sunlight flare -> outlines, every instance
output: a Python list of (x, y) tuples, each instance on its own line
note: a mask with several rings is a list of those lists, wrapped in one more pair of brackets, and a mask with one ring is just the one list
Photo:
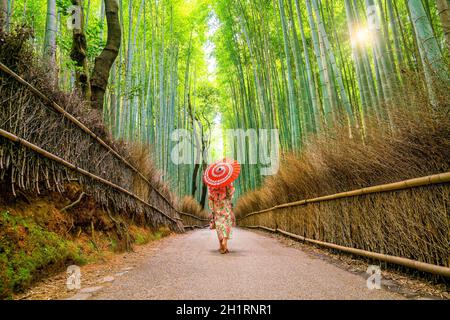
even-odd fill
[(352, 41), (353, 45), (365, 46), (370, 44), (372, 41), (372, 35), (369, 29), (365, 27), (364, 27), (357, 29), (355, 33), (352, 38)]

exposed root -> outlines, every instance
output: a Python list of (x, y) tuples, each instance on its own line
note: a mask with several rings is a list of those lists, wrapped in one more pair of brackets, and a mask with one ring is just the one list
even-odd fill
[(62, 212), (67, 210), (75, 206), (80, 203), (82, 199), (85, 194), (86, 193), (82, 192), (81, 193), (77, 200), (65, 207), (60, 210), (61, 212), (62, 210)]

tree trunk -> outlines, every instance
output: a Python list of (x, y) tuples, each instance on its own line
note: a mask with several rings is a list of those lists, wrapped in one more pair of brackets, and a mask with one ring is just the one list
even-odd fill
[(306, 0), (306, 4), (310, 29), (314, 52), (316, 58), (318, 71), (319, 71), (320, 86), (322, 91), (322, 103), (325, 125), (332, 125), (332, 112), (330, 104), (330, 97), (328, 95), (327, 85), (325, 80), (324, 67), (322, 62), (320, 49), (319, 42), (319, 37), (317, 32), (317, 28), (313, 17), (313, 13), (311, 4), (310, 0)]
[(91, 99), (92, 108), (102, 110), (105, 92), (108, 82), (110, 70), (118, 54), (121, 40), (121, 30), (118, 15), (118, 7), (117, 0), (105, 0), (105, 7), (108, 31), (107, 40), (106, 45), (101, 54), (95, 59), (95, 63), (91, 81), (92, 94)]
[(319, 31), (319, 35), (321, 36), (325, 50), (328, 54), (329, 62), (339, 87), (342, 102), (344, 106), (348, 116), (350, 123), (353, 124), (354, 122), (354, 118), (352, 110), (348, 96), (345, 89), (341, 72), (337, 65), (335, 57), (330, 44), (328, 38), (322, 18), (320, 14), (319, 8), (317, 0), (313, 0), (313, 7), (316, 15)]
[(408, 4), (411, 14), (411, 20), (412, 20), (422, 62), (424, 69), (426, 80), (430, 95), (430, 99), (433, 105), (435, 105), (436, 101), (434, 86), (435, 76), (445, 83), (448, 83), (449, 79), (446, 65), (439, 49), (439, 47), (424, 8), (422, 2), (409, 0)]
[(297, 107), (295, 102), (294, 85), (292, 74), (292, 65), (291, 61), (290, 56), (291, 55), (289, 46), (288, 37), (289, 37), (286, 22), (284, 4), (283, 0), (278, 0), (280, 16), (283, 36), (284, 52), (285, 52), (287, 77), (288, 85), (288, 95), (289, 115), (291, 131), (291, 141), (293, 149), (297, 149), (299, 145), (300, 141), (299, 126), (298, 120), (296, 116), (296, 109)]
[(200, 166), (199, 162), (194, 165), (194, 169), (192, 175), (191, 196), (195, 198), (195, 194), (197, 190), (197, 178)]
[(195, 148), (195, 162), (194, 169), (192, 175), (191, 195), (195, 198), (195, 194), (197, 190), (197, 178), (200, 167), (201, 147), (201, 142), (199, 138), (198, 137), (196, 127), (196, 123), (199, 125), (200, 129), (200, 138), (203, 138), (202, 127), (200, 123), (196, 118), (192, 107), (190, 99), (190, 95), (188, 95), (188, 102), (189, 112), (191, 119), (193, 131), (193, 133), (195, 141), (194, 150)]
[[(207, 190), (207, 186), (204, 182), (202, 185), (202, 190), (201, 195), (200, 204), (203, 210), (204, 209), (205, 209), (206, 202)], [(206, 168), (207, 166), (205, 163), (203, 166), (203, 172)]]
[(86, 11), (85, 25), (88, 26), (89, 20), (89, 16), (90, 8), (91, 0), (88, 0)]
[(0, 30), (5, 31), (6, 31), (6, 24), (8, 12), (7, 8), (8, 6), (7, 0), (0, 0)]
[(6, 31), (9, 32), (10, 32), (11, 22), (13, 12), (14, 0), (7, 0), (7, 7), (6, 24)]
[(315, 129), (317, 133), (321, 130), (322, 124), (320, 112), (321, 107), (320, 102), (317, 96), (316, 90), (316, 86), (309, 57), (308, 46), (305, 35), (301, 10), (300, 11), (299, 1), (295, 0), (295, 4), (298, 22), (300, 30), (302, 41), (305, 62), (308, 82), (308, 88), (310, 93), (314, 115)]
[(387, 3), (387, 8), (388, 10), (390, 23), (393, 34), (394, 43), (397, 60), (400, 70), (403, 66), (403, 55), (402, 50), (400, 44), (401, 37), (398, 30), (396, 21), (395, 16), (392, 0), (388, 0)]
[(436, 0), (438, 11), (441, 22), (444, 35), (449, 53), (450, 53), (450, 10), (448, 2), (448, 0)]
[(90, 83), (89, 78), (89, 72), (87, 54), (87, 44), (86, 37), (84, 31), (84, 16), (83, 11), (82, 0), (72, 0), (72, 4), (81, 8), (80, 13), (80, 17), (78, 17), (80, 25), (80, 29), (73, 29), (73, 38), (71, 51), (70, 56), (72, 60), (76, 62), (77, 69), (76, 72), (76, 82), (77, 86), (80, 89), (85, 100), (90, 101), (91, 93)]
[(50, 72), (55, 84), (57, 83), (56, 80), (57, 75), (56, 72), (56, 37), (57, 29), (56, 6), (56, 0), (47, 0), (47, 12), (46, 23), (44, 44), (43, 53), (44, 59), (47, 63), (49, 68), (50, 68)]

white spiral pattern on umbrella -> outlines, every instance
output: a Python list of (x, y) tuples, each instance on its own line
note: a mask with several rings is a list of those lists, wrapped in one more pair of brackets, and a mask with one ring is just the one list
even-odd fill
[(213, 186), (217, 186), (223, 183), (229, 179), (233, 173), (233, 168), (231, 163), (223, 162), (219, 162), (212, 165), (206, 171), (204, 175), (204, 179), (206, 183), (211, 185)]

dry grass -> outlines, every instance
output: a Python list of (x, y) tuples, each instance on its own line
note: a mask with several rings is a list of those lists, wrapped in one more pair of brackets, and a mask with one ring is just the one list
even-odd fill
[[(300, 154), (284, 154), (278, 173), (266, 179), (261, 187), (244, 195), (237, 203), (236, 212), (238, 217), (280, 204), (310, 198), (449, 171), (450, 167), (450, 124), (448, 87), (441, 86), (438, 107), (430, 105), (420, 76), (412, 74), (402, 88), (396, 89), (397, 95), (385, 109), (389, 111), (383, 119), (372, 118), (366, 125), (366, 135), (356, 132), (349, 139), (348, 128), (342, 127), (312, 139)], [(346, 246), (410, 258), (439, 265), (449, 266), (450, 246), (450, 186), (445, 184), (398, 191), (347, 198), (283, 209), (250, 216), (240, 221), (242, 225), (259, 225), (275, 227), (307, 237)]]
[[(177, 203), (175, 196), (170, 190), (168, 183), (162, 180), (162, 174), (153, 161), (150, 156), (153, 152), (150, 146), (141, 143), (133, 142), (129, 142), (126, 144), (128, 160), (151, 184), (151, 186), (137, 174), (135, 174), (132, 191), (144, 199), (149, 199), (152, 193), (153, 188), (157, 189), (160, 193), (173, 203)], [(125, 145), (125, 141), (121, 143)]]
[[(201, 219), (208, 219), (209, 215), (205, 210), (203, 210), (199, 202), (191, 196), (183, 196), (180, 207), (180, 211), (190, 214)], [(186, 226), (191, 226), (195, 225), (200, 226), (205, 225), (207, 221), (206, 222), (186, 215), (182, 215), (183, 223)]]

